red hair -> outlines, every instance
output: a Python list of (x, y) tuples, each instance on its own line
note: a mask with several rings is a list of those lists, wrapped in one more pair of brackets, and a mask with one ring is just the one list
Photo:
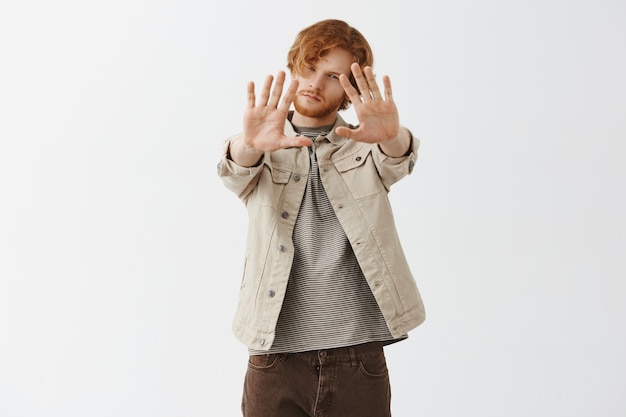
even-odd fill
[[(287, 65), (292, 74), (301, 74), (303, 69), (307, 66), (312, 65), (334, 48), (341, 48), (346, 50), (354, 56), (354, 62), (358, 63), (361, 68), (373, 65), (373, 55), (370, 45), (360, 32), (343, 21), (334, 19), (329, 19), (318, 22), (302, 30), (297, 36), (288, 54)], [(359, 91), (354, 78), (351, 73), (349, 78), (352, 85)], [(349, 102), (346, 98), (339, 109), (345, 109), (349, 106)]]

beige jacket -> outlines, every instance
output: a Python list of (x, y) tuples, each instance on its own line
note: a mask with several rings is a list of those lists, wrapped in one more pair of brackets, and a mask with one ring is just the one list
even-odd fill
[[(417, 157), (418, 139), (413, 137), (410, 155), (398, 158), (387, 157), (377, 145), (357, 142), (335, 135), (334, 129), (327, 137), (332, 145), (319, 147), (317, 155), (321, 179), (330, 201), (354, 251), (363, 273), (371, 288), (393, 336), (400, 337), (423, 322), (425, 318), (423, 305), (398, 237), (388, 196), (391, 185), (412, 172)], [(232, 138), (226, 141), (218, 168), (218, 173), (227, 188), (234, 192), (246, 205), (249, 217), (245, 262), (239, 300), (232, 329), (237, 338), (251, 349), (268, 350), (273, 343), (276, 325), (287, 286), (293, 259), (292, 233), (305, 189), (310, 162), (307, 148), (291, 148), (265, 154), (258, 165), (253, 167), (240, 167), (229, 158), (228, 151)], [(286, 121), (285, 132), (289, 137), (297, 135), (290, 123)], [(335, 126), (350, 126), (338, 116)]]

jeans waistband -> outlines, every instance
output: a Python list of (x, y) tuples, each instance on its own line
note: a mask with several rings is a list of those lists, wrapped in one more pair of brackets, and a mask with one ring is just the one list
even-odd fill
[(296, 353), (285, 354), (286, 357), (298, 358), (313, 363), (318, 363), (322, 362), (329, 363), (352, 363), (354, 366), (359, 356), (382, 352), (384, 344), (383, 342), (369, 342), (363, 344), (345, 347), (334, 348), (315, 350)]
[(363, 354), (375, 352), (379, 352), (383, 350), (384, 342), (369, 342), (367, 343), (352, 346), (335, 348), (311, 351), (317, 353), (326, 352), (328, 356), (334, 354), (338, 355), (354, 353), (357, 354)]

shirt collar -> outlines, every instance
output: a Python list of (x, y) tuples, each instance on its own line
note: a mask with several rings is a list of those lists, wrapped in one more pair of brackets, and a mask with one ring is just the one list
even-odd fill
[[(337, 135), (335, 132), (336, 127), (340, 126), (344, 126), (352, 128), (352, 126), (345, 122), (343, 118), (338, 114), (337, 114), (335, 122), (330, 132), (326, 137), (330, 142), (334, 144), (339, 146), (345, 143), (348, 139), (344, 137)], [(287, 136), (294, 137), (298, 135), (290, 121), (294, 111), (290, 111), (287, 119), (285, 123), (285, 133)]]

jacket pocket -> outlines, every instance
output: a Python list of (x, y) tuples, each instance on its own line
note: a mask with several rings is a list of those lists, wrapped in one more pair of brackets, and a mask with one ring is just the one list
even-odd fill
[(270, 168), (272, 180), (275, 184), (284, 184), (288, 183), (291, 176), (291, 170), (283, 168), (276, 167), (272, 167)]
[(361, 199), (375, 195), (385, 190), (372, 156), (370, 148), (362, 148), (351, 154), (333, 161), (335, 167), (340, 174), (343, 180), (355, 199)]
[(263, 170), (260, 177), (259, 182), (255, 190), (255, 196), (260, 205), (276, 208), (281, 197), (285, 187), (288, 183), (291, 176), (291, 170), (274, 166), (266, 165)]

